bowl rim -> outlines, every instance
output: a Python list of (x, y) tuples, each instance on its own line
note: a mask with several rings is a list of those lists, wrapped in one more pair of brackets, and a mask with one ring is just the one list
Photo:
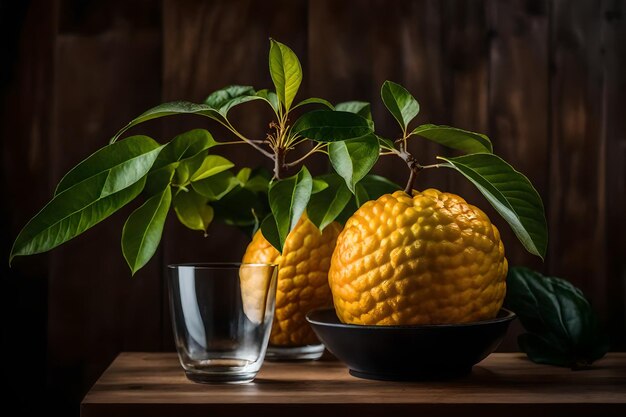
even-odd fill
[(431, 324), (419, 325), (363, 325), (340, 323), (334, 323), (312, 319), (311, 315), (325, 311), (331, 311), (336, 312), (334, 307), (325, 307), (312, 310), (307, 313), (305, 317), (307, 322), (313, 325), (346, 329), (382, 330), (390, 331), (391, 330), (415, 330), (422, 329), (445, 328), (472, 327), (513, 321), (517, 316), (513, 311), (501, 307), (498, 313), (505, 312), (504, 316), (491, 319), (464, 323)]

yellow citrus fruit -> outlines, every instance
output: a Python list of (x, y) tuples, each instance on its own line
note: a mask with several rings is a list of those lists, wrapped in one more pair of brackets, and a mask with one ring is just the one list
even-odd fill
[(421, 192), (414, 191), (412, 197), (401, 191), (385, 195), (360, 207), (347, 222), (337, 241), (329, 272), (329, 280), (337, 315), (343, 323), (370, 325), (404, 325), (458, 323), (477, 321), (495, 317), (503, 302), (506, 288), (505, 279), (508, 267), (498, 230), (481, 210), (469, 204), (462, 197), (432, 189)]
[(260, 231), (255, 234), (244, 255), (243, 263), (277, 263), (279, 267), (277, 287), (275, 316), (269, 343), (278, 346), (299, 346), (320, 343), (304, 317), (310, 310), (332, 304), (332, 300), (328, 280), (330, 261), (337, 238), (341, 230), (339, 223), (334, 222), (324, 228), (323, 233), (312, 223), (304, 213), (285, 241), (282, 255), (265, 239)]

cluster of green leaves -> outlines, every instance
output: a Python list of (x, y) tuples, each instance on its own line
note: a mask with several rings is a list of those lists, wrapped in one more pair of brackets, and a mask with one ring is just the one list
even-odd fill
[[(205, 232), (213, 218), (253, 231), (260, 225), (264, 236), (280, 251), (287, 237), (306, 208), (311, 219), (321, 230), (335, 220), (344, 220), (365, 202), (401, 188), (384, 178), (369, 174), (382, 151), (407, 159), (406, 139), (418, 136), (465, 153), (458, 157), (440, 157), (444, 162), (436, 166), (455, 169), (475, 184), (495, 208), (508, 222), (525, 247), (533, 254), (544, 256), (547, 242), (547, 229), (541, 200), (528, 179), (492, 153), (491, 143), (485, 135), (451, 127), (426, 124), (409, 131), (409, 125), (419, 112), (418, 101), (402, 86), (388, 81), (382, 85), (381, 98), (402, 129), (402, 137), (394, 142), (376, 134), (369, 103), (352, 101), (334, 105), (323, 99), (313, 97), (294, 103), (302, 80), (302, 69), (296, 54), (284, 44), (271, 40), (269, 56), (269, 70), (275, 90), (256, 90), (252, 87), (235, 85), (213, 92), (202, 103), (178, 102), (165, 103), (148, 110), (132, 120), (112, 138), (110, 144), (83, 161), (63, 178), (52, 201), (26, 225), (16, 240), (11, 257), (47, 251), (78, 235), (115, 212), (145, 190), (147, 201), (131, 215), (124, 228), (122, 242), (124, 255), (134, 273), (151, 258), (160, 240), (167, 211), (172, 207), (180, 221), (189, 228)], [(212, 119), (233, 133), (238, 140), (251, 146), (276, 163), (273, 178), (265, 173), (244, 168), (232, 173), (233, 163), (209, 150), (219, 145), (206, 130), (196, 130), (180, 135), (164, 146), (145, 136), (134, 136), (117, 141), (127, 130), (146, 121), (179, 114), (195, 114)], [(228, 117), (230, 109), (250, 101), (261, 101), (270, 106), (276, 118), (276, 132), (263, 141), (249, 139), (233, 126)], [(309, 155), (317, 151), (327, 153), (335, 173), (313, 178), (305, 165), (294, 175), (283, 179), (284, 170), (297, 166)], [(299, 160), (289, 162), (285, 157), (287, 151), (304, 142), (313, 142), (313, 149)], [(302, 113), (290, 124), (291, 111), (308, 105), (317, 105), (323, 108)]]
[[(254, 174), (246, 167), (235, 175), (230, 169), (235, 165), (219, 155), (209, 154), (209, 150), (218, 144), (207, 130), (197, 129), (179, 135), (163, 146), (147, 136), (133, 136), (106, 146), (90, 156), (65, 175), (59, 184), (51, 201), (25, 226), (16, 239), (10, 257), (40, 253), (50, 250), (77, 236), (105, 219), (129, 203), (143, 191), (146, 196), (145, 202), (130, 214), (124, 226), (121, 241), (123, 254), (133, 273), (145, 265), (154, 254), (160, 241), (168, 211), (173, 208), (179, 220), (190, 229), (205, 231), (215, 216), (212, 204), (226, 196), (235, 196), (249, 192), (255, 202), (263, 202), (262, 197), (256, 196), (267, 188), (268, 178), (261, 174)], [(230, 212), (238, 204), (221, 201), (222, 211)], [(224, 205), (230, 205), (229, 209), (224, 211)]]
[(420, 107), (416, 99), (401, 85), (386, 80), (381, 89), (382, 100), (389, 111), (397, 121), (402, 131), (402, 137), (395, 141), (380, 139), (381, 148), (403, 157), (408, 139), (417, 136), (463, 153), (464, 155), (453, 157), (437, 156), (444, 162), (430, 167), (442, 167), (454, 169), (474, 184), (495, 209), (508, 223), (520, 241), (529, 252), (544, 259), (547, 247), (547, 225), (542, 201), (538, 193), (527, 178), (502, 159), (494, 154), (491, 142), (485, 135), (453, 127), (429, 124), (419, 125), (412, 130), (408, 129), (410, 123), (418, 114)]
[[(355, 191), (359, 180), (365, 177), (378, 155), (369, 161), (366, 168), (362, 163), (347, 164), (345, 155), (360, 152), (354, 147), (360, 143), (375, 143), (369, 104), (353, 102), (335, 106), (322, 98), (309, 98), (293, 104), (302, 80), (302, 70), (297, 56), (285, 45), (271, 39), (268, 68), (276, 91), (236, 85), (223, 88), (211, 94), (201, 104), (180, 101), (161, 104), (148, 110), (132, 120), (115, 134), (108, 145), (83, 161), (63, 178), (52, 200), (24, 228), (15, 241), (10, 258), (48, 251), (77, 236), (114, 213), (134, 199), (143, 191), (146, 196), (145, 203), (132, 213), (125, 224), (122, 235), (122, 252), (134, 274), (153, 256), (160, 241), (168, 210), (173, 208), (179, 220), (188, 228), (205, 232), (210, 223), (216, 219), (254, 232), (263, 220), (264, 230), (274, 229), (276, 238), (270, 239), (279, 249), (307, 205), (312, 205), (311, 218), (321, 229), (356, 206), (357, 200), (349, 190)], [(352, 181), (345, 184), (332, 174), (313, 180), (305, 166), (295, 177), (274, 180), (264, 171), (245, 168), (233, 173), (234, 163), (208, 151), (219, 144), (206, 130), (194, 130), (180, 135), (163, 146), (147, 136), (134, 136), (117, 141), (129, 129), (147, 121), (179, 114), (194, 114), (210, 118), (227, 128), (240, 140), (254, 147), (266, 156), (276, 158), (277, 147), (286, 150), (309, 138), (322, 143), (359, 139), (331, 146), (331, 158), (341, 165), (338, 172)], [(280, 126), (284, 127), (270, 144), (248, 139), (233, 126), (228, 117), (229, 111), (238, 105), (257, 100), (267, 103), (273, 111)], [(369, 181), (377, 184), (379, 194), (366, 192), (361, 186), (358, 203), (399, 187), (377, 176), (369, 176)], [(287, 122), (291, 110), (311, 104), (321, 105), (324, 109), (305, 112), (289, 127)]]
[(516, 313), (527, 333), (520, 335), (518, 339), (519, 348), (534, 362), (575, 368), (584, 367), (603, 357), (609, 349), (609, 341), (607, 336), (600, 328), (597, 318), (588, 302), (581, 291), (565, 280), (554, 277), (548, 277), (527, 268), (517, 267), (510, 269), (507, 278), (507, 294), (505, 305)]

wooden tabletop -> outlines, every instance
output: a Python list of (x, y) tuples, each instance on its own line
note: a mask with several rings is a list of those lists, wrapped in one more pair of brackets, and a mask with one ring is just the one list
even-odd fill
[(121, 353), (87, 394), (81, 405), (81, 417), (110, 416), (199, 416), (258, 417), (353, 416), (362, 417), (378, 415), (407, 416), (459, 416), (538, 417), (546, 415), (589, 416), (626, 416), (626, 353), (612, 353), (589, 369), (578, 371), (534, 364), (520, 354), (494, 353), (475, 367), (471, 375), (446, 382), (388, 382), (364, 380), (352, 377), (340, 362), (265, 363), (254, 383), (239, 385), (204, 385), (187, 381), (175, 353)]

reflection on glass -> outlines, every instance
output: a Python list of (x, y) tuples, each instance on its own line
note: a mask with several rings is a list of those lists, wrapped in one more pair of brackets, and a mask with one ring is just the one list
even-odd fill
[(192, 265), (173, 265), (169, 267), (170, 300), (176, 345), (181, 363), (189, 379), (199, 382), (246, 382), (252, 380), (262, 364), (267, 346), (274, 312), (277, 266), (265, 264), (196, 264)]

